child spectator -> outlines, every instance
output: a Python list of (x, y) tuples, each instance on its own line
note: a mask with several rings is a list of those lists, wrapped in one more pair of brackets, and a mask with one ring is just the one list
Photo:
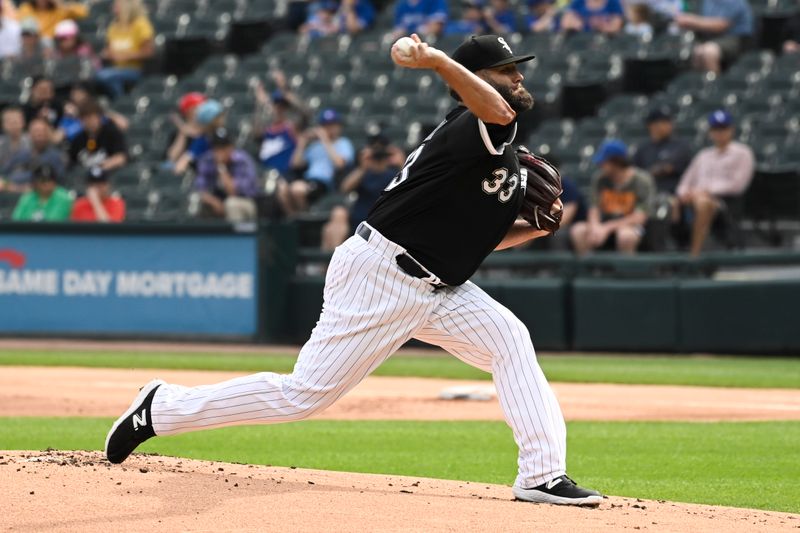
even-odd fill
[(38, 164), (46, 164), (50, 166), (55, 174), (56, 179), (60, 179), (63, 175), (65, 165), (63, 152), (53, 144), (53, 132), (48, 122), (40, 118), (36, 118), (30, 122), (28, 127), (30, 142), (29, 147), (16, 153), (7, 164), (7, 174), (10, 189), (19, 191), (29, 189), (32, 171)]
[(755, 160), (752, 150), (744, 144), (734, 140), (735, 129), (732, 116), (724, 110), (718, 110), (709, 115), (709, 136), (713, 143), (711, 147), (705, 148), (696, 155), (683, 175), (677, 189), (677, 195), (681, 205), (691, 210), (691, 255), (696, 256), (700, 254), (715, 217), (739, 201), (751, 182), (754, 172)]
[(89, 8), (87, 4), (78, 2), (64, 2), (60, 0), (34, 0), (31, 2), (24, 2), (20, 7), (18, 13), (20, 20), (31, 17), (37, 20), (42, 36), (49, 40), (54, 37), (56, 25), (63, 20), (70, 19), (82, 19), (87, 17), (89, 13)]
[(30, 91), (29, 99), (23, 107), (26, 122), (30, 123), (33, 119), (38, 118), (46, 120), (52, 127), (56, 127), (63, 114), (63, 105), (57, 98), (54, 84), (52, 80), (45, 77), (41, 76), (34, 78)]
[(441, 34), (448, 17), (448, 10), (446, 0), (397, 0), (395, 7), (395, 18), (393, 34), (394, 38), (413, 33), (417, 33), (421, 36), (435, 36)]
[[(79, 110), (88, 101), (93, 100), (95, 96), (93, 88), (90, 84), (83, 82), (79, 82), (72, 85), (68, 99), (64, 104), (62, 117), (57, 126), (57, 129), (55, 133), (54, 142), (59, 143), (65, 140), (70, 143), (84, 128), (79, 116)], [(123, 115), (111, 109), (104, 109), (104, 116), (112, 121), (124, 133), (129, 127), (129, 120)]]
[(25, 127), (26, 123), (22, 109), (17, 106), (8, 106), (2, 110), (2, 127), (3, 133), (0, 137), (0, 190), (4, 190), (5, 185), (9, 174), (12, 167), (9, 164), (18, 154), (29, 149), (30, 145), (30, 138), (25, 132)]
[(214, 132), (211, 138), (211, 151), (203, 156), (198, 163), (198, 171), (195, 182), (195, 188), (200, 192), (203, 205), (203, 215), (224, 218), (230, 222), (247, 222), (255, 220), (257, 215), (255, 201), (258, 190), (256, 163), (245, 151), (236, 148), (226, 129), (220, 128)]
[(15, 58), (19, 56), (21, 52), (21, 28), (19, 23), (11, 17), (7, 16), (2, 3), (0, 3), (0, 59)]
[(644, 171), (633, 167), (628, 158), (627, 146), (620, 140), (609, 140), (601, 145), (593, 160), (596, 164), (600, 165), (601, 171), (593, 180), (591, 206), (588, 213), (588, 221), (574, 224), (570, 233), (575, 251), (580, 255), (596, 249), (615, 249), (621, 252), (631, 254), (635, 252), (644, 235), (645, 227), (653, 204), (655, 187), (651, 176)]
[(173, 168), (175, 164), (186, 151), (189, 146), (197, 139), (203, 135), (205, 129), (198, 122), (196, 118), (198, 107), (207, 100), (204, 94), (197, 92), (190, 92), (183, 95), (178, 102), (178, 106), (179, 114), (171, 113), (170, 118), (176, 130), (167, 150), (166, 155), (167, 162), (172, 164)]
[(124, 135), (113, 121), (104, 116), (102, 109), (96, 101), (88, 101), (80, 108), (79, 113), (83, 129), (71, 142), (69, 148), (70, 160), (72, 164), (78, 164), (87, 169), (98, 167), (104, 174), (124, 166), (128, 160), (127, 147)]
[(640, 36), (652, 36), (654, 30), (650, 22), (652, 15), (650, 8), (646, 3), (634, 3), (627, 6), (628, 20), (624, 29), (627, 34)]
[(749, 44), (754, 31), (753, 15), (749, 3), (745, 0), (703, 0), (701, 14), (680, 13), (675, 17), (675, 21), (680, 28), (693, 31), (699, 34), (702, 42), (695, 45), (693, 58), (695, 69), (720, 73), (724, 62), (729, 63), (737, 57)]
[(308, 130), (299, 137), (297, 146), (290, 162), (291, 169), (303, 172), (303, 177), (291, 181), (279, 180), (277, 192), (279, 201), (285, 213), (290, 216), (297, 212), (306, 210), (311, 203), (328, 193), (334, 190), (336, 173), (344, 171), (354, 161), (354, 149), (350, 140), (342, 135), (342, 119), (334, 109), (325, 109), (320, 114), (318, 122), (319, 126)]
[[(255, 91), (256, 105), (253, 123), (253, 132), (260, 144), (259, 153), (259, 159), (264, 169), (275, 169), (283, 176), (288, 176), (291, 157), (296, 147), (298, 132), (304, 130), (309, 120), (307, 109), (301, 100), (289, 88), (282, 72), (276, 70), (272, 75), (277, 88), (269, 97), (262, 84), (258, 84)], [(262, 121), (265, 116), (269, 116), (269, 124), (265, 127)]]
[(611, 35), (617, 34), (623, 29), (624, 21), (624, 11), (620, 0), (572, 0), (561, 20), (561, 29), (565, 31), (588, 32), (596, 32)]
[(81, 222), (96, 222), (107, 223), (112, 222), (116, 223), (125, 221), (126, 207), (124, 200), (117, 194), (112, 195), (108, 174), (98, 167), (94, 167), (89, 170), (87, 177), (87, 187), (85, 195), (74, 202), (70, 220)]
[(56, 222), (65, 221), (69, 219), (73, 204), (73, 197), (69, 192), (58, 184), (55, 170), (47, 164), (42, 164), (32, 170), (32, 189), (21, 196), (12, 214), (12, 220), (26, 222)]
[(525, 20), (525, 27), (530, 33), (553, 32), (558, 31), (558, 11), (554, 4), (554, 0), (528, 0), (528, 13)]
[(97, 72), (97, 80), (106, 90), (113, 99), (125, 93), (126, 84), (133, 84), (139, 80), (144, 62), (154, 56), (155, 52), (154, 37), (154, 29), (149, 19), (145, 8), (141, 0), (115, 0), (113, 6), (114, 18), (107, 30), (107, 45), (100, 55), (112, 65)]
[(380, 134), (371, 137), (366, 147), (360, 151), (358, 166), (345, 177), (340, 188), (341, 192), (345, 194), (356, 193), (356, 200), (348, 209), (343, 206), (334, 207), (329, 220), (323, 228), (321, 249), (331, 251), (343, 242), (367, 216), (370, 209), (382, 192), (403, 166), (404, 155), (400, 149), (390, 144), (389, 139)]
[(180, 156), (175, 164), (174, 171), (176, 175), (182, 175), (191, 165), (195, 165), (204, 154), (210, 150), (210, 137), (214, 131), (225, 126), (225, 110), (221, 103), (216, 100), (210, 99), (205, 101), (196, 108), (195, 119), (198, 124), (203, 130), (203, 134), (195, 138), (189, 143), (186, 151)]

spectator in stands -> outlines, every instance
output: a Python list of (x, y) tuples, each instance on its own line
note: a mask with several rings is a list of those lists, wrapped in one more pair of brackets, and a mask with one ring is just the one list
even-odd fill
[(630, 10), (635, 4), (646, 6), (647, 10), (646, 22), (651, 26), (654, 33), (660, 33), (667, 30), (671, 33), (678, 33), (679, 29), (674, 20), (678, 14), (684, 11), (683, 0), (630, 0), (625, 4)]
[(41, 75), (33, 80), (28, 101), (23, 106), (26, 122), (30, 123), (35, 118), (41, 118), (45, 120), (53, 127), (57, 125), (63, 114), (63, 105), (57, 98), (54, 84), (52, 80)]
[(96, 101), (91, 100), (85, 103), (79, 110), (79, 114), (83, 129), (72, 141), (69, 146), (69, 155), (71, 163), (80, 165), (87, 169), (100, 168), (104, 174), (124, 166), (128, 161), (126, 140), (124, 135), (113, 121), (104, 116), (103, 110)]
[(108, 92), (113, 99), (125, 93), (126, 84), (133, 84), (140, 79), (144, 62), (155, 55), (154, 34), (154, 29), (147, 15), (146, 9), (140, 0), (115, 0), (113, 6), (114, 18), (107, 30), (107, 45), (101, 53), (101, 57), (110, 63), (109, 67), (104, 68), (97, 73), (97, 80)]
[(553, 235), (550, 244), (552, 249), (563, 250), (569, 250), (571, 243), (571, 234), (572, 228), (575, 224), (586, 221), (587, 217), (587, 203), (585, 197), (576, 183), (568, 176), (562, 176), (562, 180), (563, 192), (560, 198), (563, 204), (563, 211), (560, 230)]
[[(83, 129), (83, 125), (80, 119), (79, 112), (80, 108), (88, 101), (94, 100), (95, 96), (93, 87), (89, 83), (83, 82), (78, 82), (72, 85), (68, 100), (64, 103), (62, 119), (58, 122), (56, 131), (54, 135), (54, 142), (59, 143), (65, 140), (70, 143)], [(104, 116), (112, 121), (123, 132), (128, 130), (130, 122), (125, 116), (111, 109), (104, 109)]]
[(489, 32), (489, 28), (484, 15), (484, 4), (482, 0), (468, 0), (462, 2), (463, 8), (460, 19), (448, 21), (444, 28), (444, 33), (448, 35), (458, 34), (475, 35), (485, 34)]
[(230, 222), (246, 222), (255, 220), (257, 216), (255, 198), (258, 192), (257, 170), (255, 161), (244, 151), (235, 147), (233, 140), (226, 129), (218, 128), (211, 137), (211, 151), (203, 156), (198, 163), (198, 171), (195, 182), (195, 188), (200, 192), (204, 216), (224, 218)]
[(325, 109), (320, 114), (317, 127), (309, 129), (300, 136), (289, 166), (296, 171), (303, 171), (303, 179), (295, 179), (290, 182), (279, 180), (277, 191), (279, 202), (287, 215), (306, 210), (315, 200), (334, 190), (336, 174), (345, 170), (354, 160), (354, 149), (350, 140), (342, 135), (341, 117), (334, 109)]
[[(100, 68), (100, 63), (99, 59), (95, 54), (90, 44), (84, 41), (80, 35), (79, 28), (75, 21), (68, 19), (58, 23), (56, 26), (54, 36), (55, 41), (53, 55), (55, 59), (60, 60), (72, 58), (78, 58), (86, 61), (92, 67), (92, 72)], [(82, 77), (89, 72), (76, 71), (75, 79)], [(62, 64), (59, 68), (63, 68)]]
[(73, 204), (73, 197), (67, 190), (58, 185), (57, 173), (50, 165), (42, 164), (34, 168), (32, 174), (32, 189), (21, 196), (12, 214), (12, 220), (28, 222), (57, 222), (69, 220)]
[(203, 134), (197, 137), (188, 145), (188, 149), (181, 155), (175, 165), (174, 172), (178, 175), (183, 174), (190, 166), (195, 165), (204, 154), (210, 150), (210, 137), (214, 131), (220, 128), (224, 128), (226, 116), (224, 108), (221, 103), (216, 100), (209, 99), (198, 106), (195, 113), (195, 119), (199, 125), (203, 128)]
[(785, 40), (783, 44), (783, 49), (784, 53), (795, 53), (800, 52), (800, 14), (797, 14), (789, 20), (785, 28)]
[[(563, 210), (560, 229), (548, 239), (542, 241), (540, 245), (555, 250), (569, 250), (571, 247), (571, 239), (570, 235), (572, 227), (575, 223), (586, 221), (588, 209), (586, 199), (577, 184), (570, 176), (562, 174), (562, 180), (563, 192), (560, 197), (563, 205)], [(559, 160), (554, 155), (548, 155), (547, 158), (549, 162), (557, 168), (561, 167)], [(531, 247), (523, 245), (522, 249)]]
[(559, 27), (559, 22), (558, 11), (553, 0), (528, 0), (528, 10), (525, 21), (525, 26), (528, 31), (532, 33), (551, 32), (557, 31)]
[(600, 147), (593, 160), (596, 164), (600, 165), (601, 171), (594, 179), (592, 185), (592, 200), (588, 215), (588, 221), (574, 224), (570, 233), (575, 251), (581, 255), (596, 249), (615, 249), (621, 252), (631, 254), (635, 252), (642, 239), (653, 202), (655, 188), (652, 177), (644, 171), (633, 166), (629, 160), (627, 147), (622, 141), (614, 139), (604, 142)]
[(561, 19), (561, 30), (568, 32), (596, 32), (611, 35), (618, 34), (624, 27), (624, 10), (620, 0), (572, 0)]
[[(290, 90), (282, 72), (276, 70), (272, 75), (278, 89), (268, 96), (262, 84), (258, 84), (255, 91), (256, 107), (253, 124), (253, 132), (260, 144), (259, 159), (264, 169), (275, 169), (283, 176), (288, 176), (290, 168), (290, 161), (297, 144), (298, 131), (304, 131), (309, 121), (308, 110), (298, 96)], [(269, 124), (264, 127), (263, 122), (263, 117), (269, 117)]]
[(489, 0), (489, 5), (483, 9), (484, 19), (488, 27), (489, 33), (501, 35), (506, 35), (517, 31), (517, 18), (513, 8), (510, 4), (509, 0)]
[(183, 95), (178, 102), (178, 106), (179, 114), (173, 113), (169, 117), (176, 130), (167, 150), (166, 155), (167, 162), (171, 163), (173, 168), (175, 164), (186, 151), (193, 142), (204, 134), (204, 127), (196, 120), (198, 107), (208, 99), (204, 94), (197, 92), (190, 92)]
[(38, 22), (33, 18), (28, 17), (20, 22), (21, 38), (21, 46), (19, 55), (17, 57), (17, 62), (24, 74), (39, 76), (43, 71), (43, 67), (42, 63), (45, 57), (46, 49), (41, 40)]
[(331, 251), (343, 242), (367, 216), (370, 209), (382, 192), (403, 166), (404, 156), (402, 150), (391, 144), (388, 138), (381, 134), (370, 136), (367, 146), (359, 153), (359, 164), (343, 180), (339, 191), (345, 194), (356, 193), (356, 199), (349, 209), (343, 206), (335, 206), (328, 221), (323, 228), (322, 237), (322, 249)]
[(718, 73), (722, 70), (723, 63), (729, 63), (748, 47), (754, 31), (752, 11), (749, 4), (746, 0), (703, 0), (701, 14), (680, 13), (675, 17), (675, 21), (680, 28), (698, 33), (702, 42), (695, 45), (693, 53), (693, 61), (696, 69)]
[(71, 221), (86, 222), (116, 223), (125, 221), (126, 209), (125, 201), (117, 194), (112, 194), (111, 186), (109, 182), (109, 175), (98, 167), (93, 167), (88, 170), (87, 181), (87, 187), (85, 195), (74, 202), (71, 217)]
[(48, 122), (40, 118), (35, 118), (30, 122), (28, 127), (30, 142), (28, 149), (19, 151), (11, 158), (6, 167), (10, 188), (17, 191), (29, 189), (33, 169), (41, 164), (48, 164), (55, 173), (56, 179), (60, 179), (63, 175), (65, 165), (63, 152), (53, 144), (53, 130)]
[(694, 158), (682, 177), (677, 189), (677, 195), (681, 205), (690, 209), (687, 213), (691, 219), (691, 240), (690, 251), (693, 256), (698, 256), (701, 252), (709, 231), (717, 214), (736, 207), (751, 181), (754, 173), (755, 158), (751, 149), (742, 143), (734, 140), (735, 129), (732, 116), (724, 110), (717, 110), (709, 116), (709, 137), (714, 145), (700, 151)]
[(21, 52), (21, 28), (19, 23), (14, 19), (8, 16), (3, 7), (3, 3), (0, 3), (0, 59), (15, 58), (19, 56)]
[[(27, 151), (30, 147), (30, 139), (25, 130), (26, 123), (22, 109), (17, 106), (8, 106), (2, 110), (2, 127), (3, 133), (0, 137), (0, 190), (5, 190), (10, 172), (11, 168), (10, 163), (19, 153)], [(13, 183), (11, 185), (13, 189)]]
[(344, 0), (340, 2), (328, 0), (312, 5), (312, 9), (309, 13), (306, 21), (300, 28), (300, 32), (308, 35), (313, 38), (346, 33), (354, 35), (369, 28), (373, 23), (375, 16), (375, 10), (369, 0)]
[(626, 6), (627, 16), (627, 21), (624, 28), (626, 34), (639, 36), (641, 37), (653, 35), (654, 31), (653, 25), (651, 24), (652, 14), (650, 7), (645, 3), (631, 3)]
[(646, 117), (646, 122), (650, 139), (637, 147), (633, 160), (635, 166), (649, 172), (655, 180), (656, 187), (659, 192), (674, 195), (679, 181), (688, 166), (692, 156), (692, 151), (688, 142), (675, 136), (672, 118), (672, 110), (666, 106), (660, 106), (651, 110)]
[(56, 25), (63, 20), (70, 19), (82, 19), (87, 17), (89, 13), (89, 8), (88, 4), (80, 2), (64, 2), (61, 0), (34, 0), (30, 2), (25, 2), (19, 7), (18, 15), (21, 20), (31, 16), (37, 20), (42, 36), (49, 40), (54, 37)]
[(417, 32), (420, 36), (435, 36), (441, 34), (448, 19), (448, 8), (445, 0), (398, 0), (395, 4), (395, 18), (393, 36), (395, 38)]

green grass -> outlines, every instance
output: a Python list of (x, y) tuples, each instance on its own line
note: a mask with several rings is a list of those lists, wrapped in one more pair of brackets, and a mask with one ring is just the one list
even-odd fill
[[(540, 355), (539, 360), (550, 381), (690, 385), (733, 387), (751, 387), (800, 388), (800, 358), (738, 357), (632, 356), (569, 355)], [(247, 372), (262, 371), (289, 372), (293, 367), (296, 354), (265, 351), (261, 354), (158, 353), (154, 352), (100, 352), (9, 350), (0, 353), (0, 365), (84, 366), (89, 367), (224, 370)], [(489, 375), (448, 356), (429, 356), (395, 355), (376, 371), (375, 375), (430, 377), (465, 379), (490, 379)]]
[[(800, 464), (797, 445), (800, 440), (800, 422), (718, 423), (626, 423), (574, 422), (569, 425), (569, 472), (577, 480), (609, 494), (795, 512), (800, 512)], [(139, 450), (201, 459), (362, 472), (397, 474), (511, 484), (515, 470), (516, 451), (509, 429), (501, 422), (306, 421), (293, 424), (232, 428), (154, 439)], [(0, 449), (100, 449), (111, 419), (5, 418), (0, 420)]]

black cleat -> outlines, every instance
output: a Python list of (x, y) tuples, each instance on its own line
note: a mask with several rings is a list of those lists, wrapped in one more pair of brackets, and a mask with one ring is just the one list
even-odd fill
[(107, 458), (111, 463), (121, 463), (142, 443), (155, 435), (152, 425), (151, 406), (154, 395), (159, 386), (165, 383), (161, 380), (153, 380), (143, 387), (126, 412), (115, 421), (108, 434), (105, 443), (105, 450)]
[(599, 492), (589, 489), (582, 488), (566, 475), (563, 475), (537, 487), (527, 489), (516, 486), (513, 487), (513, 493), (516, 499), (529, 502), (596, 507), (602, 502), (603, 497)]

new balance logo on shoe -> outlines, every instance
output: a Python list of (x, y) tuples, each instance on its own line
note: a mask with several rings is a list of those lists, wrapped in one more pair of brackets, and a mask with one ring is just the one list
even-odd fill
[(143, 409), (140, 415), (133, 414), (133, 425), (134, 431), (138, 431), (139, 426), (147, 426), (146, 417), (146, 409)]
[(551, 489), (560, 483), (561, 483), (562, 479), (560, 477), (550, 481), (546, 484), (546, 488), (549, 490)]

